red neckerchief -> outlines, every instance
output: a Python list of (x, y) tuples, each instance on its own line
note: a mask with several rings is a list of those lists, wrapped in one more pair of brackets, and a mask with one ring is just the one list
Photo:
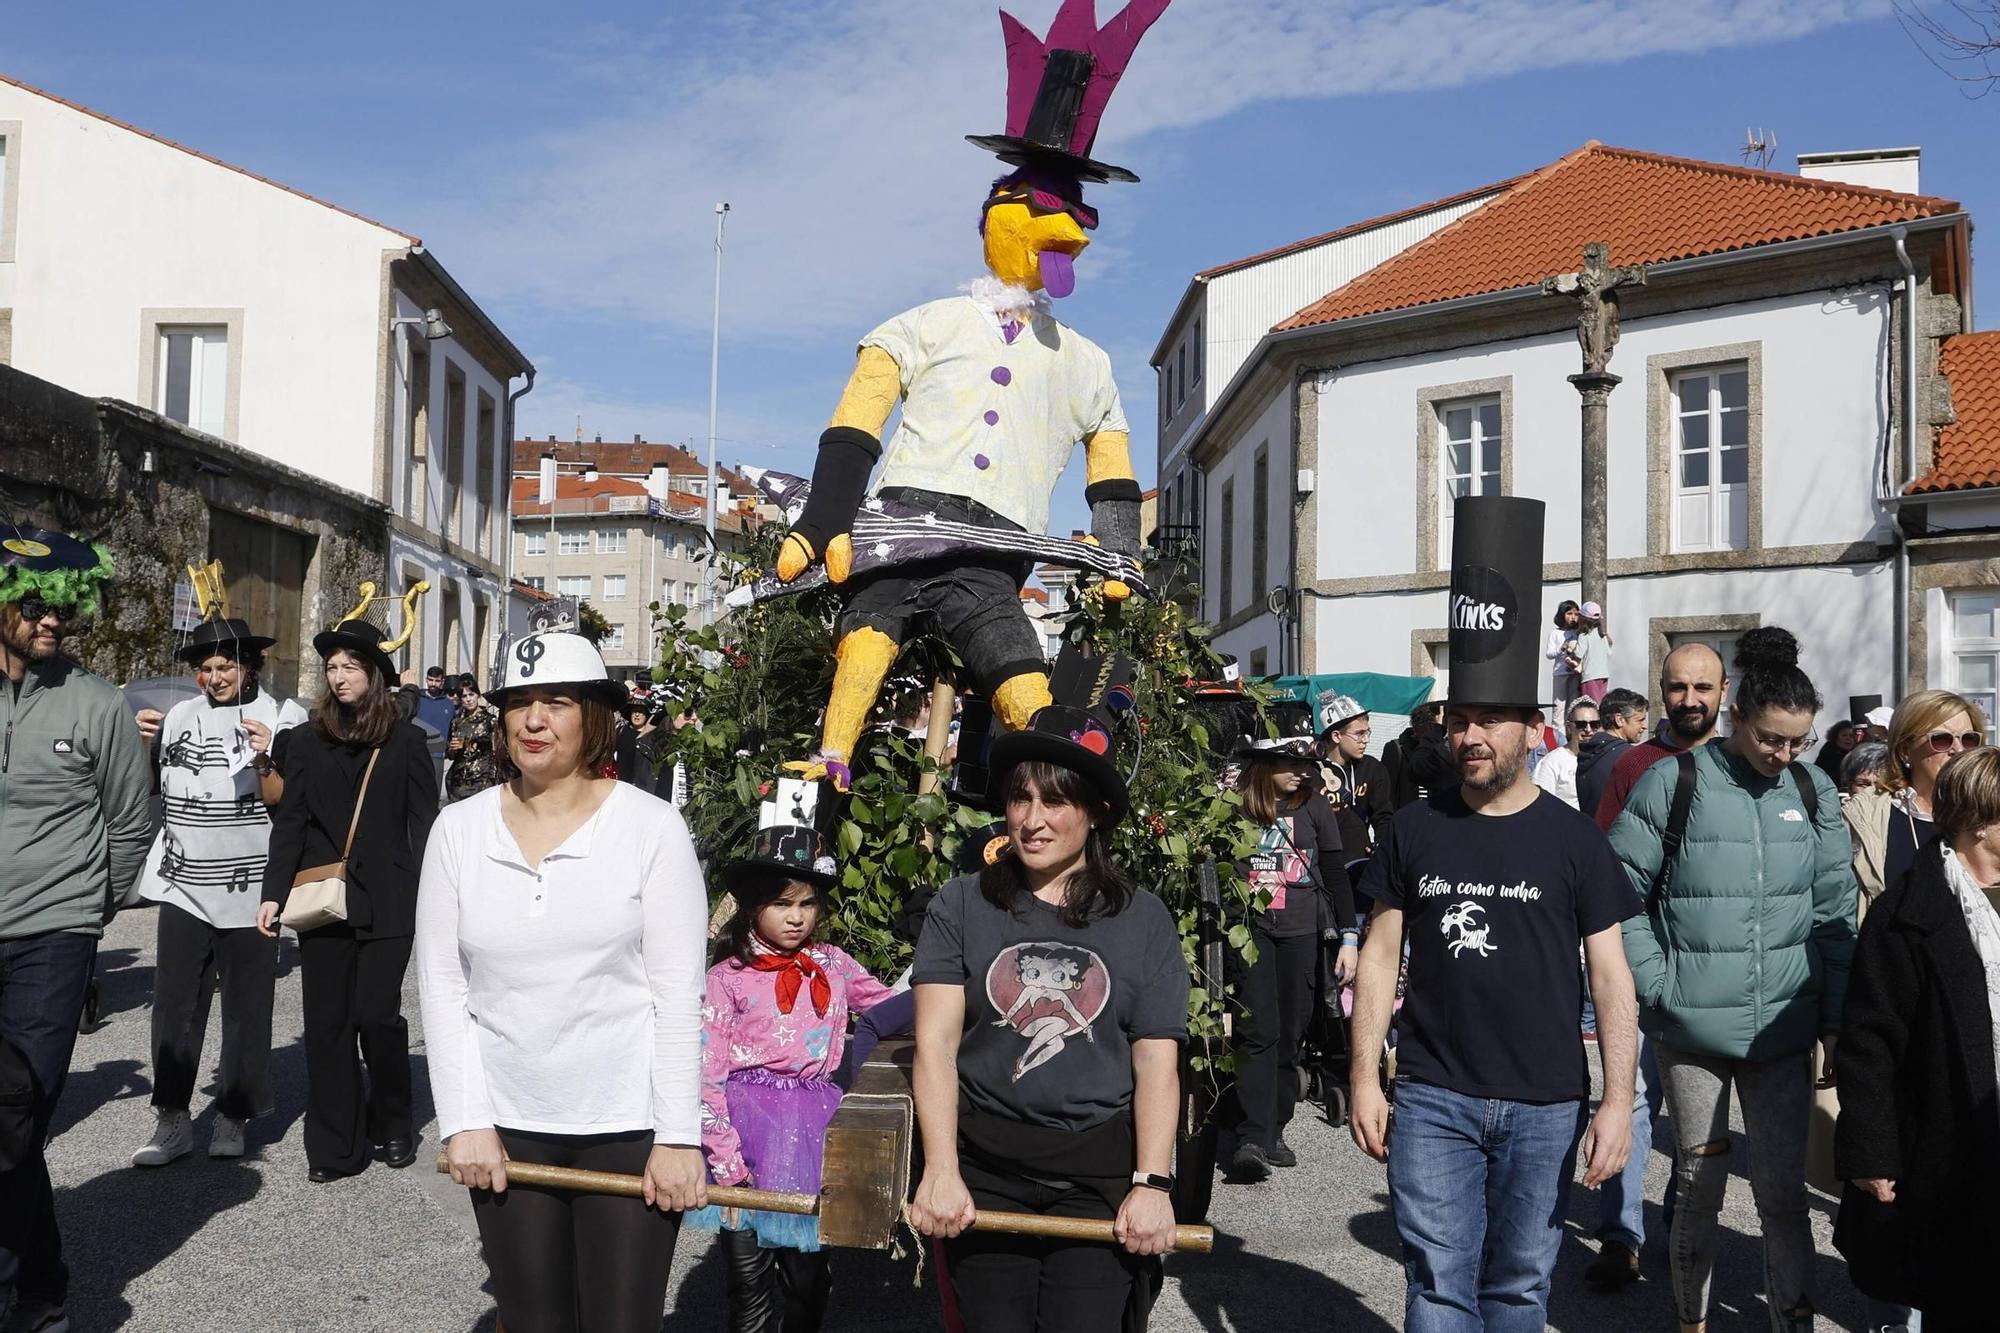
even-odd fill
[(779, 1012), (789, 1015), (794, 1009), (799, 992), (805, 981), (810, 980), (812, 1001), (818, 1016), (825, 1017), (832, 998), (831, 983), (825, 972), (811, 957), (802, 950), (794, 953), (760, 952), (753, 960), (750, 967), (761, 972), (777, 972), (776, 995)]

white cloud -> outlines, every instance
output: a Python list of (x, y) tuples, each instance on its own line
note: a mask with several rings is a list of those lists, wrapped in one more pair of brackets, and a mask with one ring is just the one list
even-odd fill
[[(757, 14), (733, 10), (695, 47), (680, 26), (641, 31), (595, 27), (555, 57), (600, 114), (514, 143), (485, 176), (495, 188), (448, 225), (454, 262), (477, 274), (478, 288), (549, 309), (588, 310), (674, 333), (705, 332), (709, 319), (714, 201), (730, 201), (723, 297), (731, 330), (778, 342), (860, 333), (872, 319), (948, 291), (978, 270), (977, 208), (996, 164), (959, 136), (1002, 129), (1004, 62), (991, 0), (815, 2)], [(1560, 79), (1562, 67), (1772, 41), (1887, 12), (1888, 0), (1520, 0), (1179, 0), (1148, 35), (1107, 118), (1099, 155), (1141, 169), (1170, 155), (1145, 136), (1201, 124), (1255, 103), (1446, 87), (1541, 68)], [(1056, 0), (1022, 0), (1015, 12), (1041, 31)], [(1113, 216), (1132, 187), (1112, 187), (1096, 196)], [(1108, 244), (1092, 256), (1101, 273), (1116, 257)]]

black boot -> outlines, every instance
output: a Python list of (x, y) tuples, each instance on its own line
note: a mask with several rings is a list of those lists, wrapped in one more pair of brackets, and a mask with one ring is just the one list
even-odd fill
[(783, 1284), (775, 1257), (781, 1252), (760, 1247), (755, 1231), (723, 1229), (718, 1235), (728, 1268), (728, 1296), (730, 1312), (729, 1333), (779, 1333), (785, 1317)]
[(784, 1311), (782, 1333), (818, 1333), (829, 1301), (831, 1288), (829, 1257), (825, 1250), (809, 1253), (786, 1248), (768, 1252), (776, 1255), (784, 1296)]

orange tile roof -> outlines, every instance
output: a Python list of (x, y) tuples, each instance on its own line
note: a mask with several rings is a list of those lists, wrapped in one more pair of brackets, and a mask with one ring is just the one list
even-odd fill
[(1529, 175), (1507, 191), (1275, 326), (1284, 330), (1538, 284), (1545, 277), (1578, 269), (1586, 242), (1605, 241), (1613, 264), (1655, 263), (1959, 212), (1957, 202), (1607, 146), (1594, 141)]
[(2000, 331), (1955, 335), (1944, 341), (1939, 365), (1949, 382), (1956, 421), (1939, 432), (1933, 469), (1906, 488), (1912, 493), (1938, 492), (1979, 487), (2000, 486)]

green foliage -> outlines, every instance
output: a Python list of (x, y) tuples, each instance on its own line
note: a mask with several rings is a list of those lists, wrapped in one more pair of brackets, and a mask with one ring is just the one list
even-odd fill
[(611, 625), (607, 618), (587, 601), (580, 601), (578, 609), (578, 623), (577, 632), (594, 646), (599, 645), (610, 632)]
[[(1175, 914), (1194, 976), (1193, 1035), (1219, 1048), (1225, 980), (1216, 974), (1223, 942), (1249, 956), (1248, 933), (1221, 923), (1241, 919), (1251, 894), (1232, 866), (1256, 844), (1256, 828), (1242, 816), (1237, 795), (1217, 789), (1218, 754), (1235, 738), (1212, 736), (1197, 697), (1197, 683), (1219, 678), (1223, 666), (1200, 633), (1185, 629), (1178, 605), (1135, 599), (1108, 604), (1091, 592), (1081, 597), (1064, 632), (1074, 642), (1128, 654), (1134, 666), (1134, 715), (1120, 724), (1120, 758), (1126, 765), (1139, 756), (1130, 817), (1113, 834), (1113, 857), (1138, 883), (1161, 897)], [(669, 733), (663, 762), (686, 764), (690, 792), (685, 812), (704, 863), (717, 865), (743, 855), (757, 824), (757, 805), (788, 761), (805, 759), (817, 749), (819, 719), (833, 676), (833, 632), (839, 594), (822, 589), (736, 611), (714, 628), (693, 627), (687, 607), (655, 606), (661, 656), (653, 677), (673, 713), (691, 708), (702, 724)], [(917, 745), (877, 732), (857, 757), (852, 788), (831, 827), (843, 873), (825, 934), (880, 976), (893, 976), (907, 964), (910, 950), (892, 928), (914, 896), (953, 877), (953, 858), (967, 835), (993, 818), (938, 791), (918, 795), (919, 778), (931, 765)], [(748, 584), (775, 559), (779, 529), (759, 533), (742, 557), (721, 556), (723, 587)], [(898, 672), (925, 682), (957, 666), (946, 646), (928, 638), (905, 645)], [(1201, 911), (1200, 867), (1214, 860), (1224, 913)]]

